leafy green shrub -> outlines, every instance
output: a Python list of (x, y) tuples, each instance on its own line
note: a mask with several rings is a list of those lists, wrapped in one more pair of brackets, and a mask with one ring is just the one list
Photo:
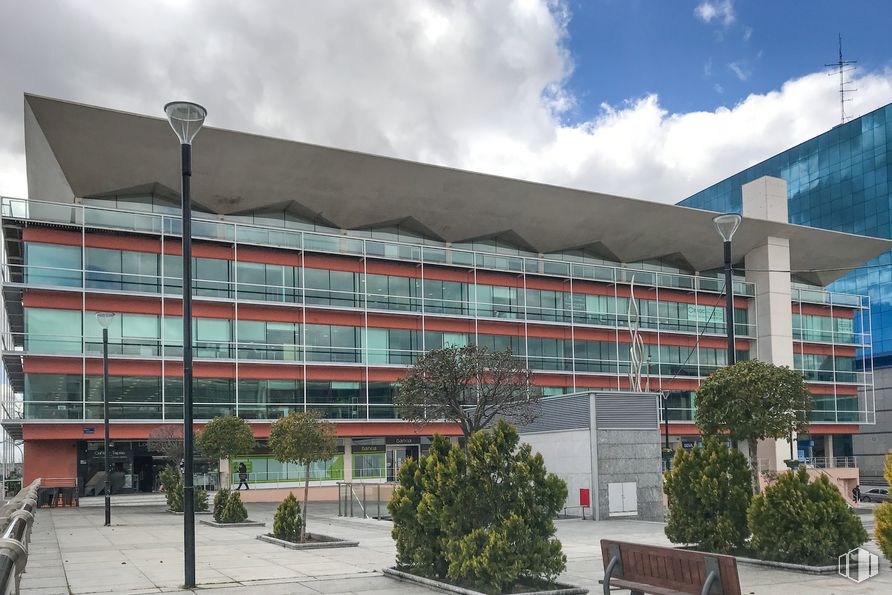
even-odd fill
[(567, 566), (560, 542), (554, 538), (555, 526), (553, 521), (567, 498), (566, 484), (553, 474), (548, 473), (540, 454), (532, 455), (530, 445), (520, 443), (516, 430), (507, 422), (499, 421), (491, 432), (476, 432), (468, 441), (466, 450), (451, 445), (442, 437), (435, 437), (429, 453), (418, 462), (408, 461), (399, 470), (399, 483), (388, 507), (393, 519), (393, 536), (397, 543), (397, 563), (413, 573), (492, 593), (500, 593), (520, 583), (552, 582)]
[(172, 466), (165, 466), (159, 474), (161, 483), (164, 486), (166, 502), (169, 510), (176, 512), (183, 512), (183, 491), (181, 478), (178, 471)]
[(292, 493), (288, 495), (277, 508), (274, 518), (273, 527), (273, 534), (276, 538), (292, 542), (299, 542), (301, 538), (302, 519), (301, 514), (300, 505)]
[(218, 491), (215, 496), (213, 504), (213, 517), (216, 522), (222, 522), (223, 516), (223, 512), (230, 494), (230, 490), (225, 488)]
[(248, 517), (247, 512), (242, 502), (238, 493), (231, 493), (227, 500), (222, 513), (222, 522), (227, 523), (238, 523), (246, 521)]
[(194, 501), (195, 503), (194, 510), (198, 512), (203, 512), (208, 510), (208, 496), (207, 492), (203, 489), (196, 489), (194, 492)]
[(754, 498), (748, 513), (752, 537), (751, 546), (754, 553), (763, 559), (802, 564), (819, 565), (834, 563), (838, 556), (864, 543), (868, 536), (861, 522), (851, 509), (839, 491), (823, 475), (811, 483), (805, 468), (800, 467), (798, 471), (787, 472), (780, 475), (777, 481)]
[[(874, 515), (876, 523), (874, 533), (879, 546), (883, 554), (888, 560), (892, 560), (892, 503), (888, 502), (884, 502), (877, 507), (874, 511)], [(886, 454), (884, 468), (884, 477), (892, 486), (892, 449)]]
[[(181, 477), (178, 471), (172, 466), (166, 466), (160, 473), (161, 482), (164, 486), (167, 505), (169, 509), (174, 512), (183, 512), (184, 508), (184, 485)], [(208, 511), (208, 496), (206, 491), (202, 489), (197, 489), (193, 491), (194, 511)]]
[(673, 460), (671, 471), (666, 473), (663, 488), (668, 497), (668, 509), (665, 532), (668, 538), (674, 543), (696, 544), (699, 549), (720, 553), (729, 553), (743, 546), (749, 534), (747, 523), (747, 511), (752, 495), (750, 469), (745, 456), (738, 450), (728, 448), (716, 438), (706, 438), (702, 447), (696, 447), (689, 451), (678, 449)]

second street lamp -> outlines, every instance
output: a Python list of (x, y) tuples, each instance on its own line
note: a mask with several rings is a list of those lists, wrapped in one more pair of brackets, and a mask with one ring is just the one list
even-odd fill
[(724, 262), (726, 305), (725, 319), (727, 332), (727, 365), (732, 365), (736, 363), (736, 356), (734, 314), (734, 300), (732, 266), (732, 239), (741, 222), (741, 215), (731, 213), (715, 216), (713, 221), (717, 230), (723, 239), (724, 247)]
[(206, 109), (198, 104), (180, 101), (168, 103), (164, 109), (170, 124), (180, 141), (181, 148), (182, 201), (183, 313), (183, 358), (184, 448), (183, 483), (184, 537), (184, 583), (187, 588), (195, 587), (195, 549), (193, 460), (192, 348), (192, 307), (191, 208), (191, 143), (203, 124), (207, 114)]
[(109, 376), (108, 353), (108, 329), (115, 316), (114, 313), (100, 312), (95, 315), (102, 329), (103, 359), (103, 400), (104, 422), (104, 456), (105, 478), (104, 492), (105, 498), (104, 504), (105, 508), (105, 526), (111, 526), (111, 508), (110, 493), (111, 485), (110, 478), (111, 474), (110, 463), (109, 409)]

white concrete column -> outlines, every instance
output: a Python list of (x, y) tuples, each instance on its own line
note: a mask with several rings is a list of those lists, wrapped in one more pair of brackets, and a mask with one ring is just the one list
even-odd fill
[(344, 453), (344, 476), (343, 481), (348, 482), (352, 482), (352, 439), (349, 437), (343, 437)]
[(825, 434), (825, 451), (827, 462), (827, 468), (835, 467), (834, 463), (833, 446), (833, 440), (834, 436), (831, 434)]
[[(792, 368), (794, 363), (793, 348), (791, 296), (790, 255), (789, 239), (777, 237), (767, 237), (764, 242), (745, 255), (746, 280), (755, 284), (756, 334), (756, 359)], [(742, 211), (744, 217), (787, 223), (788, 219), (786, 182), (780, 178), (763, 177), (744, 185), (742, 189)], [(786, 468), (784, 460), (790, 458), (790, 440), (764, 440), (757, 446), (757, 457), (767, 460), (769, 470), (782, 470)], [(792, 447), (795, 454), (795, 442)]]

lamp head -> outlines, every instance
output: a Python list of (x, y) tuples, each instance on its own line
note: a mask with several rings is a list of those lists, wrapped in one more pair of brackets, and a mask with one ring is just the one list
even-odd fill
[(732, 238), (739, 226), (742, 218), (739, 214), (733, 213), (719, 215), (713, 218), (714, 225), (725, 242), (730, 242)]
[(182, 101), (175, 101), (165, 105), (164, 110), (171, 126), (182, 144), (191, 145), (193, 139), (202, 127), (208, 111), (203, 107), (195, 103)]
[(115, 316), (115, 313), (105, 312), (96, 312), (96, 317), (101, 327), (105, 329), (109, 328), (110, 325)]

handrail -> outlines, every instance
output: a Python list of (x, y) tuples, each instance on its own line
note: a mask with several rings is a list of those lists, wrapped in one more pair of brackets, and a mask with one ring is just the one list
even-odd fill
[(35, 479), (31, 484), (23, 489), (7, 503), (3, 507), (0, 513), (2, 515), (3, 531), (0, 537), (0, 590), (4, 593), (19, 593), (21, 578), (27, 563), (30, 538), (36, 507), (36, 498), (41, 483), (41, 479)]

